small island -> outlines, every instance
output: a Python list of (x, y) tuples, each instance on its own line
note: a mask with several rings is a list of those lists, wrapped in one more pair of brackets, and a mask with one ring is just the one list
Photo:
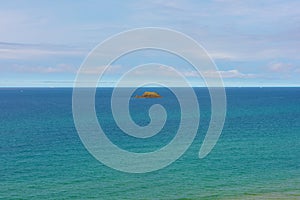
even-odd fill
[(163, 97), (158, 94), (159, 93), (153, 92), (149, 92), (147, 91), (142, 94), (144, 95), (138, 96), (140, 95), (136, 95), (135, 98), (159, 98)]

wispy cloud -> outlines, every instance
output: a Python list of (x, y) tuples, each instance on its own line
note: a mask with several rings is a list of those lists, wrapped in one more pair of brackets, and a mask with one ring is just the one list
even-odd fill
[(278, 73), (285, 73), (295, 71), (295, 67), (292, 64), (288, 63), (277, 62), (275, 63), (270, 64), (268, 68), (269, 68), (270, 71)]
[[(176, 74), (179, 74), (186, 78), (201, 78), (201, 74), (199, 74), (199, 72), (195, 70), (190, 70), (182, 69), (179, 67), (172, 67), (158, 66), (154, 66), (152, 67), (150, 66), (146, 68), (137, 69), (133, 71), (133, 75), (130, 77), (134, 78), (136, 76), (143, 77), (141, 78), (152, 80), (150, 79), (155, 79), (155, 77), (160, 77), (160, 79), (164, 79), (164, 78), (168, 79), (179, 76)], [(227, 79), (231, 78), (248, 79), (257, 78), (261, 76), (262, 75), (257, 74), (243, 73), (237, 70), (237, 69), (233, 69), (231, 70), (223, 71), (217, 70), (219, 71), (203, 71), (202, 74), (204, 77), (211, 78), (219, 78), (219, 77)]]
[(113, 65), (109, 66), (102, 66), (90, 67), (82, 71), (85, 74), (95, 74), (104, 73), (106, 75), (119, 74), (119, 75), (125, 72), (125, 67), (123, 67), (120, 65)]
[[(300, 8), (300, 1), (289, 0), (285, 1), (273, 1), (269, 0), (258, 2), (250, 0), (241, 1), (227, 0), (195, 1), (197, 0), (181, 1), (147, 0), (143, 1), (118, 2), (118, 6), (109, 1), (88, 3), (84, 2), (60, 2), (58, 6), (49, 2), (30, 1), (14, 3), (9, 1), (1, 3), (0, 14), (0, 69), (1, 79), (15, 77), (36, 78), (30, 74), (43, 74), (43, 78), (52, 77), (70, 78), (70, 74), (74, 75), (90, 49), (108, 37), (119, 32), (132, 28), (151, 26), (171, 28), (183, 32), (197, 41), (206, 48), (209, 54), (216, 62), (220, 70), (216, 72), (206, 71), (204, 76), (213, 77), (220, 75), (226, 80), (241, 79), (246, 82), (251, 78), (253, 83), (255, 78), (260, 79), (256, 84), (272, 78), (274, 80), (286, 77), (286, 84), (294, 82), (299, 79), (300, 65)], [(123, 66), (109, 69), (105, 72), (108, 76), (121, 75), (127, 68)], [(181, 72), (186, 76), (192, 78), (198, 76), (192, 71), (186, 71), (182, 68)], [(105, 70), (101, 65), (87, 72), (91, 74)], [(128, 60), (127, 65), (134, 65), (136, 60)], [(15, 73), (8, 77), (3, 72)], [(160, 72), (167, 77), (171, 75), (167, 72)], [(89, 14), (87, 15), (83, 10), (88, 10)], [(21, 72), (27, 76), (20, 76)], [(63, 67), (60, 63), (65, 63)]]
[(214, 59), (229, 59), (234, 61), (247, 60), (247, 61), (272, 59), (280, 57), (287, 58), (300, 58), (299, 53), (300, 42), (299, 37), (300, 9), (300, 2), (296, 1), (266, 1), (258, 3), (249, 0), (243, 1), (224, 0), (208, 1), (190, 1), (186, 2), (182, 1), (171, 2), (158, 0), (156, 1), (139, 2), (134, 4), (137, 12), (133, 13), (133, 19), (140, 20), (148, 24), (153, 24), (153, 22), (160, 25), (174, 28), (190, 35), (198, 40), (212, 54)]
[(42, 44), (38, 45), (34, 44), (12, 43), (10, 43), (0, 42), (0, 59), (14, 59), (18, 60), (23, 59), (37, 59), (42, 57), (65, 56), (82, 56), (87, 54), (87, 51), (79, 48), (66, 46), (58, 45), (52, 45)]
[(59, 64), (55, 66), (33, 66), (19, 65), (15, 64), (11, 66), (0, 66), (0, 70), (3, 72), (25, 73), (44, 74), (63, 73), (76, 73), (77, 69), (74, 66), (66, 64)]
[[(0, 67), (0, 71), (4, 72), (17, 73), (44, 74), (62, 74), (60, 73), (74, 74), (78, 73), (79, 67), (70, 64), (60, 63), (62, 64), (52, 65), (22, 65), (18, 64), (8, 65), (1, 65)], [(113, 65), (109, 66), (102, 66), (90, 67), (81, 72), (87, 74), (91, 74), (91, 75), (95, 74), (104, 73), (105, 76), (114, 75), (119, 75), (119, 76), (125, 73), (128, 68), (129, 67), (123, 67), (120, 65)]]
[(243, 73), (237, 70), (230, 70), (226, 71), (221, 71), (213, 72), (209, 71), (205, 72), (205, 76), (211, 77), (213, 78), (217, 76), (218, 74), (223, 78), (240, 78), (244, 79), (247, 78), (245, 79), (253, 78), (257, 78), (261, 75), (255, 74), (249, 74)]
[[(205, 71), (202, 73), (204, 77), (211, 78), (219, 78), (217, 77), (226, 78), (224, 79), (233, 78), (246, 79), (257, 78), (261, 76), (257, 74), (249, 74), (243, 73), (235, 69), (232, 70), (222, 71)], [(184, 72), (184, 75), (188, 77), (200, 77), (199, 73), (194, 71), (187, 71), (189, 72)]]

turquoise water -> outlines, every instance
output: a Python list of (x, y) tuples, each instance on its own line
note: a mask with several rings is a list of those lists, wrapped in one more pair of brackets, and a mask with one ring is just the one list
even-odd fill
[[(208, 156), (200, 160), (197, 155), (207, 129), (210, 118), (210, 102), (207, 90), (203, 88), (194, 88), (199, 100), (201, 111), (201, 119), (198, 134), (192, 145), (182, 157), (167, 167), (157, 171), (143, 174), (130, 174), (117, 171), (102, 164), (89, 154), (81, 142), (74, 126), (72, 115), (72, 88), (59, 89), (15, 88), (1, 88), (0, 94), (0, 199), (183, 199), (248, 199), (277, 198), (300, 199), (300, 88), (227, 88), (227, 116), (223, 132), (216, 146)], [(159, 99), (131, 99), (130, 104), (132, 117), (139, 125), (147, 125), (149, 121), (147, 109), (156, 102), (164, 105), (168, 113), (168, 119), (165, 126), (160, 133), (153, 137), (145, 140), (133, 138), (123, 133), (116, 125), (113, 119), (110, 108), (111, 88), (97, 90), (96, 107), (99, 120), (108, 137), (117, 145), (129, 151), (140, 152), (152, 151), (165, 145), (173, 138), (178, 127), (180, 113), (178, 102), (169, 90), (161, 88), (154, 88), (165, 98)]]

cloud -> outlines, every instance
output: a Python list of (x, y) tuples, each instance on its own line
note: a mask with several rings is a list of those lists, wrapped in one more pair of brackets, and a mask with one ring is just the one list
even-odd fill
[[(177, 76), (175, 72), (176, 71), (183, 76), (187, 78), (201, 78), (201, 75), (197, 72), (199, 71), (191, 70), (183, 70), (178, 67), (171, 67), (157, 66), (153, 65), (153, 67), (150, 66), (146, 68), (137, 69), (133, 71), (133, 75), (147, 78), (156, 77), (161, 77), (169, 78), (169, 79), (174, 77), (176, 78)], [(202, 72), (203, 76), (209, 78), (217, 78), (221, 76), (221, 78), (257, 78), (261, 76), (257, 74), (255, 74), (243, 73), (235, 69), (231, 70), (223, 71), (206, 71)]]
[(151, 25), (155, 22), (161, 26), (166, 26), (183, 32), (191, 36), (203, 45), (208, 51), (214, 59), (223, 59), (237, 61), (244, 61), (273, 59), (278, 57), (291, 58), (300, 58), (299, 49), (299, 33), (300, 11), (300, 2), (294, 1), (265, 1), (262, 3), (256, 3), (250, 0), (242, 1), (226, 0), (204, 1), (190, 1), (187, 3), (182, 1), (178, 1), (170, 3), (167, 1), (156, 0), (135, 4), (136, 9), (132, 14), (134, 18)]
[(295, 69), (295, 73), (300, 73), (300, 68), (296, 68), (298, 69)]
[(294, 66), (292, 64), (279, 62), (278, 63), (274, 63), (269, 65), (268, 69), (273, 72), (280, 73), (285, 73), (294, 71)]
[[(21, 73), (57, 74), (62, 73), (76, 73), (77, 67), (58, 66), (54, 63), (70, 63), (74, 66), (79, 66), (90, 49), (111, 35), (132, 28), (148, 26), (156, 26), (170, 28), (185, 33), (200, 43), (219, 66), (220, 71), (216, 72), (207, 71), (203, 74), (212, 77), (221, 76), (228, 81), (232, 78), (249, 79), (259, 77), (261, 82), (271, 78), (276, 79), (286, 76), (287, 83), (291, 83), (298, 79), (300, 69), (298, 69), (300, 56), (299, 52), (300, 42), (300, 1), (269, 1), (257, 2), (250, 0), (241, 1), (229, 0), (195, 1), (177, 1), (147, 0), (142, 2), (134, 1), (128, 3), (120, 2), (119, 8), (113, 16), (110, 9), (115, 7), (114, 3), (108, 2), (96, 2), (92, 5), (81, 2), (73, 3), (69, 10), (70, 4), (62, 2), (59, 7), (51, 3), (36, 3), (31, 2), (14, 4), (9, 2), (3, 3), (0, 9), (0, 27), (4, 27), (0, 30), (0, 64), (9, 66), (4, 68), (0, 66), (0, 74), (4, 71), (16, 72), (12, 77)], [(123, 65), (120, 69), (109, 69), (106, 73), (110, 75), (124, 73)], [(194, 72), (181, 70), (186, 77), (195, 77), (199, 76)], [(92, 74), (104, 70), (104, 67), (99, 66), (87, 72)], [(134, 65), (135, 60), (129, 60), (126, 65)], [(89, 10), (89, 16), (79, 11)], [(167, 76), (172, 76), (167, 72), (160, 72)], [(225, 66), (240, 66), (237, 68), (229, 68)], [(273, 60), (284, 62), (269, 63)], [(258, 70), (260, 74), (248, 74), (256, 72)], [(190, 52), (194, 55), (197, 56), (196, 52)]]
[[(64, 73), (75, 74), (78, 72), (79, 68), (75, 67), (74, 65), (61, 63), (57, 65), (51, 66), (42, 65), (36, 66), (14, 64), (10, 66), (4, 65), (5, 66), (0, 66), (0, 71), (3, 72), (26, 73), (29, 73), (34, 74), (32, 73), (39, 74), (49, 74)], [(121, 65), (111, 65), (113, 66), (109, 66), (105, 71), (106, 66), (97, 66), (84, 71), (83, 72), (83, 73), (88, 74), (99, 74), (100, 72), (105, 73), (103, 74), (107, 76), (114, 75), (123, 75), (121, 74), (126, 72), (126, 67), (122, 67)]]
[(62, 73), (76, 73), (77, 69), (73, 66), (68, 64), (59, 64), (55, 66), (30, 66), (20, 65), (14, 64), (14, 65), (7, 67), (0, 67), (0, 70), (3, 72), (25, 73), (32, 73), (43, 74)]
[[(217, 77), (226, 78), (257, 78), (260, 76), (256, 74), (247, 74), (237, 71), (239, 70), (233, 69), (235, 70), (219, 71), (205, 71), (202, 73), (204, 77), (211, 78), (219, 78)], [(184, 72), (184, 75), (188, 77), (199, 77), (200, 75), (195, 71), (187, 71), (189, 72)]]
[(35, 44), (13, 43), (0, 42), (0, 59), (14, 59), (18, 60), (23, 59), (35, 59), (43, 57), (58, 56), (82, 56), (87, 54), (87, 51), (86, 51), (82, 49), (68, 46), (58, 45), (53, 45), (41, 44), (39, 45)]
[(222, 78), (256, 78), (260, 76), (256, 74), (247, 74), (240, 72), (237, 70), (229, 70), (227, 71), (218, 71), (214, 73), (208, 72), (205, 73), (206, 75), (214, 77), (218, 72)]
[(99, 66), (86, 68), (83, 72), (83, 73), (88, 74), (99, 74), (100, 72), (103, 73), (104, 71), (104, 75), (120, 74), (124, 73), (124, 71), (125, 67), (123, 67), (120, 65), (113, 65), (111, 66)]
[(292, 82), (296, 81), (298, 82), (299, 78), (300, 68), (296, 66), (298, 65), (296, 63), (290, 64), (292, 63), (280, 62), (274, 62), (276, 63), (272, 63), (267, 66), (268, 72), (269, 73), (265, 75), (265, 78), (272, 79), (281, 79), (288, 80)]

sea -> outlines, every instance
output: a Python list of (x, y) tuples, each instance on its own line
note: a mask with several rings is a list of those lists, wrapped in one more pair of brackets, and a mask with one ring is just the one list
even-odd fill
[[(193, 88), (198, 100), (200, 112), (199, 127), (195, 138), (190, 146), (183, 155), (169, 165), (158, 170), (145, 173), (129, 173), (110, 168), (90, 154), (79, 137), (74, 123), (72, 111), (72, 88), (0, 88), (0, 199), (28, 199), (32, 200), (49, 199), (135, 199), (240, 199), (300, 199), (300, 88), (277, 87), (249, 88), (233, 88), (226, 88), (227, 111), (223, 130), (218, 141), (212, 150), (205, 158), (199, 159), (199, 151), (209, 126), (211, 118), (211, 99), (207, 88)], [(134, 93), (141, 94), (145, 91), (154, 91), (159, 93), (163, 98), (149, 99), (128, 99), (131, 118), (138, 126), (146, 126), (150, 123), (149, 108), (155, 104), (160, 104), (166, 109), (167, 117), (164, 127), (154, 136), (147, 138), (137, 138), (124, 133), (115, 122), (111, 107), (111, 99), (113, 88), (97, 88), (95, 98), (95, 109), (99, 123), (106, 135), (116, 146), (129, 152), (142, 153), (155, 151), (167, 145), (175, 136), (180, 123), (180, 103), (169, 88), (156, 88), (138, 88)], [(187, 129), (185, 134), (190, 134)]]

